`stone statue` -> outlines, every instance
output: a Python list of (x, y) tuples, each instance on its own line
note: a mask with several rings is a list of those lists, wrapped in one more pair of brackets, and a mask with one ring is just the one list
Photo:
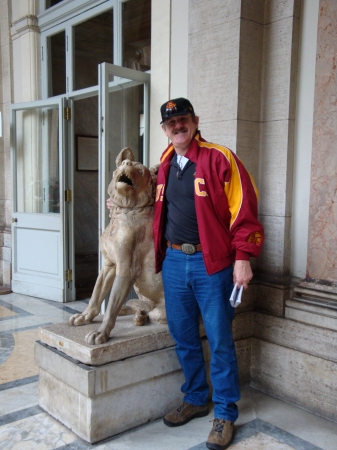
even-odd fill
[[(111, 289), (108, 305), (101, 324), (98, 329), (87, 334), (85, 339), (88, 344), (100, 344), (106, 342), (114, 326), (118, 314), (135, 314), (134, 321), (136, 325), (142, 325), (149, 319), (161, 323), (167, 323), (161, 274), (155, 274), (154, 250), (152, 231), (153, 211), (158, 165), (150, 169), (138, 162), (134, 162), (134, 156), (130, 148), (124, 148), (116, 158), (116, 169), (108, 189), (110, 197), (110, 222), (100, 238), (100, 249), (104, 257), (105, 263), (99, 274), (88, 306), (83, 313), (72, 315), (69, 320), (69, 324), (78, 326), (90, 323), (100, 312), (100, 307), (104, 299)], [(128, 301), (123, 305), (132, 285), (139, 298)]]

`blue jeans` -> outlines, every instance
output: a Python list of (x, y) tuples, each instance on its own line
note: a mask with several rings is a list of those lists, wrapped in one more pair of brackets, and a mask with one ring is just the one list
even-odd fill
[(238, 409), (235, 403), (240, 397), (237, 362), (234, 343), (232, 337), (231, 324), (234, 317), (234, 309), (230, 304), (229, 299), (233, 286), (233, 270), (232, 266), (214, 274), (208, 275), (205, 268), (201, 251), (191, 255), (186, 255), (182, 251), (168, 248), (166, 252), (162, 273), (169, 330), (176, 343), (176, 352), (184, 373), (186, 380), (181, 389), (185, 395), (184, 401), (197, 406), (206, 405), (208, 397), (209, 389), (206, 379), (206, 372), (199, 332), (199, 319), (201, 314), (210, 347), (211, 355), (210, 369), (213, 392), (212, 398), (214, 405), (214, 417), (235, 422), (238, 416)]

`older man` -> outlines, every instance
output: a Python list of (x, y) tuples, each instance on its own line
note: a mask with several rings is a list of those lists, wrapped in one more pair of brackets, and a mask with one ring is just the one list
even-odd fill
[(207, 404), (209, 392), (199, 330), (199, 319), (201, 314), (211, 351), (211, 380), (213, 389), (214, 417), (213, 426), (207, 441), (207, 448), (217, 450), (228, 448), (232, 439), (234, 423), (238, 416), (237, 402), (240, 397), (237, 363), (231, 328), (234, 310), (229, 301), (234, 283), (246, 289), (252, 277), (250, 258), (257, 256), (260, 252), (263, 240), (263, 229), (257, 218), (257, 191), (253, 180), (237, 156), (227, 148), (204, 140), (198, 129), (199, 120), (190, 101), (184, 98), (177, 98), (164, 103), (161, 108), (162, 129), (171, 142), (162, 155), (157, 180), (157, 188), (154, 217), (154, 234), (157, 272), (162, 271), (169, 330), (176, 343), (176, 351), (185, 376), (185, 382), (181, 388), (184, 395), (182, 404), (164, 417), (164, 423), (171, 427), (183, 425), (194, 418), (207, 415), (209, 411)]

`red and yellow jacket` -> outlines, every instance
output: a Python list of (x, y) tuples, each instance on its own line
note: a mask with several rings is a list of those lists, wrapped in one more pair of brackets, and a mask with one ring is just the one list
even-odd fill
[[(194, 183), (196, 212), (201, 245), (205, 266), (208, 274), (213, 274), (227, 267), (236, 260), (248, 260), (259, 255), (264, 238), (263, 228), (257, 219), (258, 209), (258, 193), (253, 180), (237, 156), (228, 148), (205, 141), (198, 132), (185, 156), (196, 164), (196, 170)], [(171, 143), (162, 154), (160, 167), (158, 172), (156, 198), (154, 209), (154, 221), (153, 226), (156, 263), (156, 273), (160, 273), (167, 246), (164, 236), (165, 216), (165, 197), (164, 193), (170, 167), (170, 163), (175, 151)]]

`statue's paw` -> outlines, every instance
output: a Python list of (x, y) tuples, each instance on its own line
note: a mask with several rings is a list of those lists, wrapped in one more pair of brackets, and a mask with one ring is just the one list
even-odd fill
[(87, 344), (94, 345), (102, 344), (108, 340), (109, 336), (105, 336), (107, 335), (103, 332), (97, 331), (91, 331), (85, 336), (85, 340)]
[(85, 325), (92, 322), (94, 318), (98, 315), (98, 312), (90, 311), (86, 310), (82, 313), (75, 314), (69, 318), (69, 324), (78, 326), (81, 325)]
[(133, 318), (133, 320), (134, 324), (138, 326), (142, 326), (146, 323), (148, 319), (148, 315), (146, 311), (142, 310), (137, 310)]
[(83, 323), (80, 323), (80, 319), (82, 318), (82, 314), (78, 313), (73, 315), (69, 318), (69, 324), (72, 325), (80, 325)]

